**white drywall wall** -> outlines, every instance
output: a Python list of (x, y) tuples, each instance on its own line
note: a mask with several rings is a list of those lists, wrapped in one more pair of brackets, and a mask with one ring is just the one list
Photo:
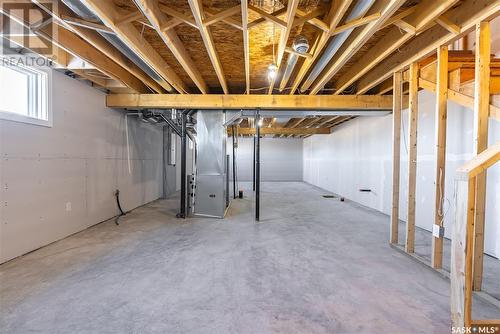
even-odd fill
[[(315, 135), (304, 140), (304, 181), (341, 195), (352, 200), (385, 213), (390, 214), (392, 189), (392, 114), (381, 117), (363, 117), (357, 118), (342, 125), (329, 135)], [(416, 225), (431, 231), (434, 217), (435, 147), (434, 143), (435, 129), (435, 95), (422, 90), (419, 94), (417, 181), (416, 198)], [(473, 156), (473, 115), (471, 110), (449, 102), (448, 107), (448, 116), (445, 188), (445, 219), (446, 237), (451, 234), (451, 224), (454, 219), (454, 170)], [(497, 164), (488, 171), (487, 188), (485, 250), (489, 254), (500, 258), (500, 166)], [(407, 220), (407, 182), (408, 160), (405, 145), (407, 138), (403, 138), (408, 132), (408, 114), (406, 109), (403, 113), (403, 125), (401, 146), (400, 220)], [(500, 141), (500, 121), (489, 120), (489, 144)], [(373, 192), (360, 192), (359, 188), (369, 188)]]
[[(303, 160), (302, 156), (303, 152), (302, 145), (303, 140), (299, 138), (270, 138), (266, 137), (261, 139), (260, 143), (261, 147), (261, 181), (303, 181)], [(244, 182), (252, 181), (253, 169), (253, 137), (240, 137), (236, 154), (237, 158), (238, 180)], [(232, 138), (228, 137), (228, 143), (227, 154), (232, 155)], [(232, 180), (232, 164), (231, 167), (231, 177)]]
[(129, 210), (160, 197), (162, 192), (162, 128), (156, 128), (138, 121), (133, 117), (129, 117), (130, 167), (129, 173), (127, 156), (124, 112), (105, 108), (105, 94), (85, 84), (53, 71), (53, 128), (0, 120), (0, 176), (1, 180), (0, 233), (0, 263), (72, 234), (114, 216), (119, 212), (113, 194), (119, 188), (123, 210)]

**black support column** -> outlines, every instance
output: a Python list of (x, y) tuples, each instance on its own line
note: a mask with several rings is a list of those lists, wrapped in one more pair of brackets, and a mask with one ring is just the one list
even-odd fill
[(260, 221), (260, 124), (259, 126), (260, 120), (260, 115), (258, 111), (255, 120), (256, 131), (255, 162), (255, 189), (256, 193), (255, 200), (256, 198), (255, 209), (255, 217), (256, 221)]
[(180, 207), (180, 211), (177, 215), (177, 218), (186, 218), (187, 196), (187, 133), (186, 126), (187, 120), (187, 116), (183, 111), (181, 118), (181, 190)]

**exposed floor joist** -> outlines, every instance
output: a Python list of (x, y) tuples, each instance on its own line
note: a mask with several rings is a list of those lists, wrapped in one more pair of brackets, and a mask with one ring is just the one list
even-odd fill
[(481, 21), (487, 21), (499, 15), (500, 11), (500, 2), (493, 2), (488, 0), (465, 1), (463, 4), (449, 12), (448, 16), (453, 23), (461, 26), (460, 34), (451, 33), (447, 30), (438, 25), (436, 25), (417, 36), (410, 42), (400, 47), (398, 52), (386, 58), (360, 79), (357, 85), (357, 93), (362, 95), (388, 78), (396, 71), (406, 68), (409, 64), (422, 58), (434, 52), (437, 47), (451, 43), (462, 35), (471, 31), (475, 26), (476, 22)]
[(118, 9), (113, 3), (108, 1), (88, 0), (82, 0), (106, 25), (112, 29), (119, 38), (127, 44), (132, 50), (152, 67), (160, 75), (168, 82), (161, 85), (167, 90), (171, 90), (172, 86), (180, 93), (187, 93), (189, 90), (187, 86), (165, 61), (158, 53), (141, 35), (139, 31), (129, 22), (119, 22), (119, 19), (123, 16), (118, 14)]

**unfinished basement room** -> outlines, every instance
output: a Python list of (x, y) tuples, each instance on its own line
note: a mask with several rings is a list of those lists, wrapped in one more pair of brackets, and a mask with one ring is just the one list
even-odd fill
[(500, 57), (500, 0), (0, 0), (0, 334), (95, 334), (274, 333), (293, 334), (432, 334), (500, 334)]

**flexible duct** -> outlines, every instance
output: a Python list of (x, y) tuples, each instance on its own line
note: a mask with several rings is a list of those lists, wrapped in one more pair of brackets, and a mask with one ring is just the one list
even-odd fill
[[(141, 58), (134, 52), (123, 42), (117, 36), (112, 33), (108, 33), (97, 31), (100, 35), (104, 38), (117, 49), (134, 63), (149, 76), (154, 80), (159, 83), (165, 82), (160, 75)], [(63, 3), (68, 7), (77, 15), (81, 18), (90, 21), (101, 24), (104, 24), (99, 17), (94, 14), (89, 8), (79, 0), (62, 0)]]
[[(300, 89), (303, 92), (309, 88), (324, 69), (350, 35), (354, 29), (354, 28), (342, 32), (334, 37), (326, 48), (323, 54), (312, 70)], [(355, 6), (346, 19), (346, 22), (363, 17), (370, 8), (375, 2), (375, 0), (360, 0)]]

